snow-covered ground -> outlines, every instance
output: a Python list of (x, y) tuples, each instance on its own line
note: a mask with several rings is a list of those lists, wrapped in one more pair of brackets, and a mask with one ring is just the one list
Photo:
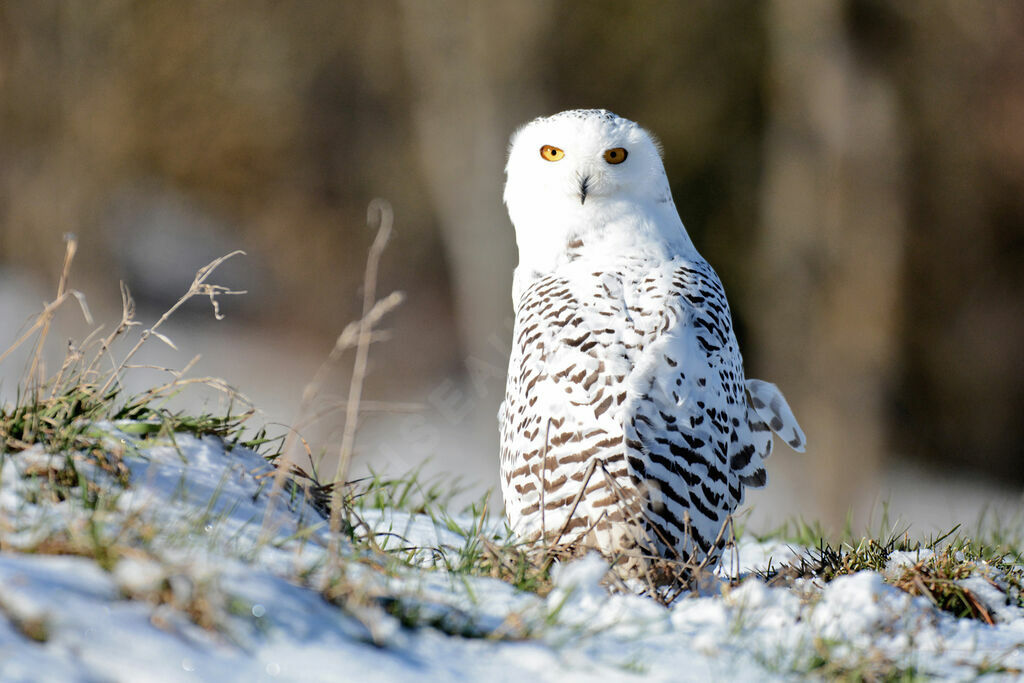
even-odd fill
[[(1010, 678), (1024, 670), (1024, 610), (979, 574), (966, 581), (995, 617), (995, 625), (955, 617), (890, 585), (880, 573), (864, 571), (823, 584), (800, 580), (793, 588), (769, 587), (750, 571), (792, 558), (796, 550), (779, 543), (741, 542), (737, 557), (725, 558), (722, 574), (737, 566), (745, 580), (734, 588), (722, 579), (667, 609), (641, 596), (608, 594), (599, 584), (607, 565), (595, 555), (555, 568), (554, 588), (544, 597), (518, 591), (503, 581), (399, 563), (387, 565), (343, 546), (342, 560), (330, 561), (327, 524), (308, 503), (277, 503), (268, 512), (269, 468), (260, 456), (240, 448), (228, 453), (218, 439), (178, 435), (172, 440), (141, 440), (109, 424), (95, 427), (106, 450), (120, 455), (130, 480), (126, 487), (83, 454), (75, 454), (75, 467), (95, 485), (72, 490), (92, 492), (58, 500), (43, 495), (46, 477), (59, 476), (67, 459), (34, 450), (3, 456), (0, 484), (0, 674), (3, 681), (458, 680), (786, 680), (813, 673), (905, 671), (967, 680), (989, 670)], [(426, 516), (367, 510), (364, 517), (377, 531), (398, 534), (406, 544), (456, 552), (466, 539)], [(896, 554), (887, 572), (919, 559)], [(60, 551), (46, 539), (64, 542)]]
[[(503, 395), (506, 357), (496, 350), (480, 362), (484, 380), (467, 385), (445, 375), (412, 383), (402, 377), (398, 394), (381, 396), (371, 392), (365, 396), (419, 405), (423, 409), (412, 412), (374, 412), (361, 415), (353, 476), (364, 476), (370, 469), (399, 477), (418, 467), (425, 476), (451, 480), (456, 473), (467, 490), (461, 501), (477, 499), (485, 490), (498, 488), (496, 408)], [(328, 353), (331, 343), (300, 329), (282, 330), (231, 317), (217, 322), (202, 309), (202, 315), (172, 319), (164, 330), (177, 346), (177, 351), (159, 342), (145, 345), (136, 360), (139, 364), (179, 368), (196, 355), (202, 355), (190, 375), (221, 377), (260, 408), (258, 423), (279, 434), (302, 419), (296, 413), (305, 388)], [(852, 511), (855, 530), (880, 517), (885, 504), (891, 519), (912, 523), (912, 533), (942, 533), (958, 523), (974, 529), (983, 513), (1008, 518), (1024, 510), (1021, 488), (965, 470), (950, 470), (908, 461), (887, 453), (882, 471), (876, 473), (874, 486), (858, 492)], [(754, 510), (743, 521), (750, 528), (765, 532), (797, 516), (813, 520), (829, 516), (807, 492), (815, 483), (808, 480), (807, 459), (821, 456), (813, 451), (800, 457), (780, 447), (769, 465), (769, 486), (749, 490), (744, 510)], [(53, 296), (55, 285), (33, 273), (0, 266), (0, 352), (4, 351)], [(317, 453), (324, 446), (329, 460), (322, 463), (322, 471), (334, 471), (344, 414), (342, 410), (301, 431)], [(82, 286), (96, 321), (110, 324), (120, 316), (120, 297), (112, 280)], [(34, 344), (29, 343), (0, 365), (0, 400), (13, 401)], [(92, 329), (73, 305), (57, 315), (50, 340), (83, 339)], [(166, 374), (138, 369), (124, 379), (127, 394), (143, 391), (167, 380)], [(193, 412), (211, 409), (212, 395), (192, 389), (173, 405)], [(65, 348), (56, 342), (43, 355), (49, 367), (60, 368)], [(324, 389), (334, 395), (347, 389), (344, 378)], [(138, 314), (147, 325), (153, 322), (162, 311), (148, 311)], [(389, 341), (415, 352), (413, 339)], [(385, 367), (376, 367), (370, 377), (388, 374)]]

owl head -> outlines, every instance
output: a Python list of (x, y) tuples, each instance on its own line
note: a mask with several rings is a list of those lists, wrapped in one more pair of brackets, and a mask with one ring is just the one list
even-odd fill
[(593, 205), (607, 199), (634, 198), (638, 200), (654, 199), (664, 189), (658, 181), (666, 178), (658, 146), (650, 134), (637, 124), (605, 110), (572, 110), (536, 119), (519, 129), (512, 137), (506, 172), (505, 202), (511, 207), (522, 200), (565, 203), (567, 208), (585, 207), (588, 201)]
[(573, 110), (536, 119), (519, 129), (512, 137), (507, 165), (504, 199), (515, 227), (521, 262), (528, 261), (542, 266), (574, 240), (597, 236), (643, 240), (665, 231), (677, 236), (682, 230), (672, 199), (659, 148), (652, 136), (637, 124), (605, 110)]

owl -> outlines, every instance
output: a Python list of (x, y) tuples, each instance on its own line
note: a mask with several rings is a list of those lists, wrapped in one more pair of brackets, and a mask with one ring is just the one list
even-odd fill
[(575, 110), (533, 120), (512, 135), (503, 197), (515, 230), (519, 259), (513, 281), (515, 322), (505, 398), (499, 411), (501, 486), (509, 525), (521, 537), (579, 549), (595, 548), (609, 558), (620, 575), (659, 585), (689, 580), (689, 568), (715, 566), (727, 541), (726, 526), (747, 488), (766, 484), (764, 462), (772, 450), (772, 431), (797, 451), (804, 451), (805, 437), (782, 394), (773, 384), (746, 378), (724, 290), (714, 270), (694, 248), (675, 207), (657, 141), (637, 124), (604, 110)]

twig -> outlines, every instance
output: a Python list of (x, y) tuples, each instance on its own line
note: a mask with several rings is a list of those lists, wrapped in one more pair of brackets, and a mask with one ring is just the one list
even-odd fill
[(368, 223), (376, 216), (379, 223), (378, 231), (369, 251), (364, 277), (363, 316), (358, 325), (358, 338), (346, 412), (345, 426), (339, 451), (339, 460), (334, 480), (336, 487), (332, 492), (330, 523), (330, 530), (337, 534), (341, 527), (342, 483), (347, 473), (354, 447), (358, 424), (359, 407), (367, 366), (370, 339), (373, 321), (369, 318), (375, 304), (378, 268), (381, 256), (391, 235), (393, 220), (393, 212), (390, 204), (382, 200), (374, 200), (368, 208)]
[[(405, 402), (373, 401), (361, 400), (359, 408), (362, 413), (378, 413), (411, 414), (419, 413), (425, 411), (425, 405), (417, 402)], [(334, 413), (347, 410), (348, 401), (340, 399), (322, 398), (320, 402), (326, 404), (321, 409), (296, 422), (292, 427), (298, 432)], [(294, 438), (299, 438), (297, 434)]]
[[(376, 324), (404, 300), (404, 295), (400, 292), (394, 292), (388, 296), (376, 302), (368, 315), (361, 320), (349, 323), (337, 339), (327, 359), (321, 364), (310, 383), (305, 387), (295, 423), (288, 430), (280, 455), (276, 461), (276, 471), (264, 517), (262, 534), (267, 535), (268, 525), (275, 509), (276, 500), (283, 487), (289, 471), (289, 465), (294, 462), (295, 440), (298, 439), (305, 443), (301, 436), (301, 429), (339, 408), (333, 405), (324, 411), (310, 415), (310, 408), (329, 372), (346, 351), (358, 343), (360, 323), (365, 319), (371, 327)], [(361, 401), (357, 407), (360, 410), (387, 411), (389, 405), (377, 402), (366, 403)], [(397, 411), (412, 411), (414, 404), (393, 404)], [(349, 403), (344, 401), (342, 406), (347, 412)]]
[(549, 444), (549, 435), (551, 423), (550, 416), (546, 421), (545, 438), (542, 456), (539, 498), (541, 519), (541, 538), (543, 543), (547, 545), (546, 524), (546, 517), (545, 512), (546, 508), (547, 470), (547, 464)]
[[(380, 258), (391, 234), (393, 218), (393, 213), (390, 205), (382, 201), (376, 201), (370, 204), (368, 220), (375, 210), (378, 214), (379, 226), (376, 237), (369, 251), (364, 278), (363, 317), (358, 323), (358, 337), (346, 413), (346, 418), (335, 481), (342, 481), (347, 471), (352, 454), (358, 423), (359, 405), (367, 367), (369, 345), (373, 322), (370, 318), (370, 314), (375, 305), (377, 277)], [(340, 502), (340, 496), (332, 501), (332, 530), (337, 531), (336, 516)]]
[[(276, 469), (263, 519), (261, 535), (267, 538), (277, 502), (293, 463), (296, 439), (301, 440), (312, 463), (311, 451), (300, 433), (302, 427), (337, 409), (335, 405), (317, 414), (310, 415), (310, 409), (329, 373), (348, 349), (355, 348), (356, 353), (348, 398), (343, 404), (346, 414), (345, 426), (335, 478), (330, 486), (329, 527), (332, 532), (330, 556), (336, 559), (338, 535), (341, 529), (341, 511), (344, 500), (344, 482), (353, 451), (359, 411), (366, 407), (361, 402), (362, 388), (366, 373), (369, 344), (386, 338), (385, 334), (374, 329), (381, 319), (399, 305), (405, 297), (401, 292), (394, 292), (380, 300), (375, 300), (379, 261), (392, 231), (393, 213), (389, 204), (382, 200), (373, 200), (368, 207), (368, 223), (373, 227), (376, 218), (377, 234), (370, 249), (364, 274), (363, 307), (361, 319), (348, 324), (337, 338), (330, 353), (304, 389), (295, 425), (287, 431), (280, 455), (275, 463)], [(384, 404), (374, 402), (369, 408), (376, 410), (387, 409)], [(396, 404), (398, 409), (412, 410), (411, 404)]]
[[(73, 234), (69, 233), (65, 235), (66, 248), (64, 261), (59, 279), (56, 301), (64, 298), (72, 262), (77, 250), (77, 239)], [(28, 382), (35, 382), (37, 370), (41, 359), (44, 346), (52, 321), (53, 313), (49, 312), (42, 317), (42, 328), (36, 346), (36, 350), (33, 356), (31, 365), (27, 375)]]
[(111, 371), (115, 373), (117, 368), (108, 352), (117, 337), (123, 334), (125, 330), (141, 324), (134, 320), (135, 308), (135, 303), (126, 284), (122, 281), (120, 285), (120, 290), (122, 302), (122, 315), (117, 327), (105, 338), (100, 342), (100, 346), (84, 374), (89, 375), (98, 374), (97, 366), (106, 357), (111, 363)]
[[(628, 512), (629, 507), (640, 508), (635, 502), (632, 506), (625, 502), (624, 492), (621, 487), (608, 470), (604, 462), (600, 462), (601, 468), (606, 484), (611, 490), (619, 501), (620, 505), (625, 505)], [(648, 528), (653, 527), (656, 533), (660, 534), (656, 525), (653, 524), (642, 508), (635, 511), (648, 523), (644, 528), (643, 531), (649, 543), (652, 540), (648, 533)], [(647, 590), (649, 594), (656, 597), (656, 591), (651, 574), (646, 565), (644, 566), (643, 577), (647, 584)], [(662, 542), (667, 547), (671, 547), (663, 537)]]
[(87, 323), (91, 325), (93, 321), (84, 296), (77, 290), (66, 290), (67, 279), (72, 260), (77, 248), (77, 239), (72, 235), (68, 235), (65, 260), (58, 289), (58, 296), (51, 302), (46, 305), (31, 327), (27, 330), (0, 355), (0, 363), (10, 355), (38, 330), (43, 329), (33, 357), (33, 362), (27, 378), (31, 379), (35, 373), (40, 360), (43, 343), (47, 335), (54, 314), (69, 297), (75, 297), (78, 302)]
[[(125, 366), (151, 336), (167, 339), (157, 331), (183, 304), (194, 296), (204, 295), (209, 297), (214, 311), (215, 318), (219, 320), (223, 319), (216, 296), (221, 295), (235, 295), (247, 293), (243, 291), (230, 290), (226, 287), (208, 284), (206, 281), (219, 266), (229, 259), (237, 255), (244, 255), (245, 251), (237, 250), (218, 258), (198, 270), (188, 291), (172, 306), (150, 327), (143, 332), (135, 344), (100, 389), (99, 393), (101, 397), (120, 376)], [(127, 288), (123, 288), (123, 297)]]
[(582, 485), (574, 500), (567, 517), (555, 540), (556, 546), (560, 541), (567, 530), (574, 514), (586, 491), (588, 483), (596, 470), (599, 458), (592, 458), (585, 472)]

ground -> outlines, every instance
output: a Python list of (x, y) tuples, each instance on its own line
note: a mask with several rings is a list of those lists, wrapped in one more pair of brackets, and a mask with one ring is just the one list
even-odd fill
[[(159, 328), (191, 296), (214, 298), (231, 292), (206, 281), (223, 257), (200, 270), (185, 296), (147, 329), (138, 331), (127, 289), (121, 323), (67, 345), (63, 363), (48, 375), (43, 348), (58, 306), (81, 299), (65, 286), (76, 243), (71, 238), (57, 297), (0, 357), (34, 340), (12, 395), (0, 407), (0, 681), (337, 680), (784, 680), (808, 677), (855, 680), (1018, 678), (1024, 675), (1024, 569), (1020, 520), (1003, 520), (970, 537), (960, 528), (916, 541), (901, 527), (884, 523), (871, 534), (830, 539), (818, 527), (796, 521), (761, 537), (738, 526), (720, 568), (701, 574), (692, 591), (651, 599), (609, 579), (607, 562), (595, 553), (571, 560), (560, 548), (515, 540), (487, 498), (458, 511), (449, 492), (407, 473), (392, 482), (373, 477), (333, 489), (320, 484), (315, 468), (299, 472), (283, 464), (300, 439), (271, 440), (244, 427), (254, 409), (231, 413), (241, 397), (221, 379), (188, 377), (185, 370), (157, 369), (168, 382), (130, 395), (124, 376), (151, 366), (135, 355), (149, 338), (174, 346)], [(197, 383), (225, 395), (229, 408), (209, 414), (172, 410), (168, 402)], [(331, 358), (352, 347), (364, 359), (378, 302), (342, 334)], [(305, 391), (302, 408), (309, 408), (323, 375), (319, 371)], [(360, 404), (357, 390), (348, 410), (354, 435)], [(325, 479), (347, 482), (347, 470)]]
[[(597, 555), (554, 565), (546, 584), (537, 590), (466, 569), (467, 548), (484, 540), (498, 548), (509, 547), (501, 521), (482, 512), (447, 515), (441, 506), (398, 505), (378, 491), (353, 505), (354, 529), (333, 545), (323, 515), (300, 495), (285, 496), (269, 507), (271, 466), (257, 453), (214, 436), (149, 433), (126, 423), (104, 422), (87, 428), (94, 448), (49, 454), (40, 446), (0, 456), (0, 680), (160, 680), (495, 680), (786, 680), (809, 674), (855, 678), (1018, 676), (1024, 669), (1024, 609), (1021, 605), (1018, 558), (961, 559), (965, 577), (950, 580), (983, 611), (962, 617), (936, 606), (937, 592), (905, 590), (906, 569), (934, 565), (942, 549), (887, 550), (880, 571), (857, 570), (855, 552), (829, 564), (822, 553), (779, 540), (744, 538), (700, 590), (665, 607), (648, 598), (608, 591), (600, 585), (608, 565)], [(787, 577), (769, 570), (801, 556), (819, 559), (817, 575)]]

